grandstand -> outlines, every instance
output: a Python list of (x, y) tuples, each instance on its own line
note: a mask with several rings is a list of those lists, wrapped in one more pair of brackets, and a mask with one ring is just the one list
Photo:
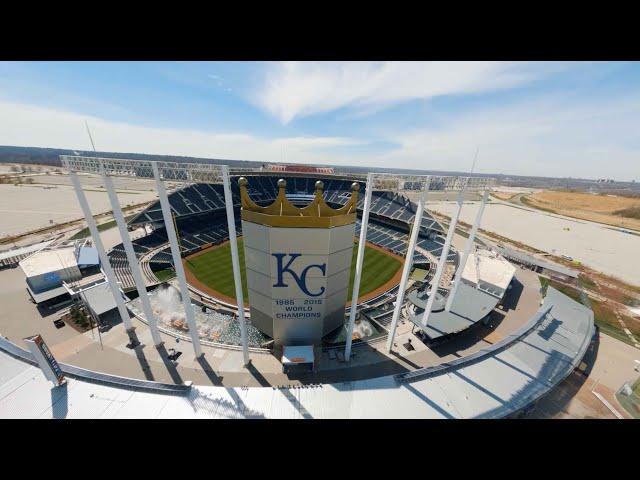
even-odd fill
[[(179, 236), (179, 242), (182, 256), (186, 257), (203, 249), (223, 243), (229, 238), (226, 220), (223, 186), (219, 184), (200, 184), (190, 185), (170, 192), (168, 198)], [(286, 179), (286, 193), (289, 200), (300, 206), (308, 203), (313, 196), (316, 181), (320, 178), (324, 181), (324, 198), (327, 203), (335, 209), (349, 202), (352, 179), (335, 175), (298, 173), (284, 175), (273, 172), (253, 172), (244, 175), (248, 180), (248, 191), (252, 199), (261, 206), (272, 203), (278, 190), (277, 182), (280, 177)], [(417, 205), (401, 193), (385, 190), (372, 191), (367, 241), (395, 255), (405, 256), (410, 230), (416, 214)], [(134, 250), (139, 261), (146, 285), (150, 287), (161, 283), (153, 272), (165, 269), (173, 264), (159, 201), (148, 207), (129, 221), (130, 226), (146, 226), (153, 233), (133, 241)], [(432, 276), (429, 266), (436, 263), (444, 245), (443, 228), (426, 211), (423, 216), (416, 249), (413, 256), (413, 264), (429, 271), (426, 281)], [(380, 327), (386, 330), (391, 319), (392, 309), (388, 307), (395, 299), (398, 286), (386, 291), (360, 305), (365, 312), (374, 311), (369, 317)], [(128, 265), (123, 245), (119, 244), (113, 248), (109, 254), (114, 271), (125, 292), (135, 290), (135, 282)], [(237, 182), (239, 175), (231, 179), (232, 196), (235, 210), (240, 210), (240, 196)], [(366, 183), (359, 182), (362, 193), (356, 205), (360, 217), (364, 204)], [(451, 250), (446, 261), (453, 266), (457, 263), (457, 253)], [(240, 214), (236, 214), (236, 232), (242, 236)], [(360, 218), (356, 223), (356, 237), (360, 234)]]
[[(28, 286), (38, 295), (51, 285), (47, 281), (65, 267), (75, 276), (61, 282), (72, 298), (83, 302), (92, 316), (111, 312), (110, 319), (94, 336), (80, 328), (60, 330), (72, 316), (57, 299), (52, 310), (38, 305), (39, 316), (9, 288), (3, 298), (18, 319), (4, 322), (0, 348), (0, 377), (8, 377), (3, 389), (14, 393), (0, 402), (0, 416), (81, 416), (93, 412), (103, 416), (242, 416), (462, 418), (504, 417), (523, 414), (578, 367), (590, 372), (586, 349), (598, 349), (593, 312), (550, 287), (545, 298), (536, 274), (515, 269), (501, 254), (483, 248), (474, 240), (482, 214), (478, 213), (466, 242), (455, 234), (465, 191), (484, 188), (482, 208), (490, 190), (485, 182), (472, 183), (471, 178), (367, 173), (366, 190), (362, 176), (347, 177), (323, 172), (241, 172), (226, 165), (123, 161), (90, 157), (64, 158), (92, 238), (58, 247), (22, 264)], [(126, 220), (111, 177), (149, 178), (153, 174), (159, 201)], [(313, 306), (330, 287), (341, 295), (327, 309), (316, 309), (323, 327), (284, 339), (280, 331), (264, 329), (259, 313), (275, 320), (288, 312), (306, 329), (309, 309), (299, 310), (294, 300)], [(79, 173), (100, 174), (111, 203), (117, 229), (102, 238), (78, 177)], [(35, 349), (26, 351), (12, 341), (41, 331), (50, 343), (50, 353), (72, 363), (58, 363), (68, 383), (48, 389), (32, 365), (48, 368)], [(445, 231), (424, 208), (432, 187), (458, 192), (457, 209)], [(308, 364), (311, 358), (314, 372), (291, 372), (290, 363)], [(77, 280), (76, 266), (95, 273)], [(263, 293), (269, 295), (264, 312), (257, 310)], [(289, 355), (288, 346), (297, 347), (305, 355)], [(266, 279), (250, 276), (258, 266)], [(116, 396), (130, 399), (111, 408)], [(306, 262), (289, 268), (298, 255)], [(367, 246), (359, 235), (367, 228)], [(15, 272), (5, 271), (5, 278), (15, 279)], [(315, 268), (316, 275), (307, 281), (307, 273)], [(560, 404), (567, 398), (564, 389), (559, 395)], [(114, 246), (114, 233), (124, 242)], [(461, 252), (449, 249), (454, 240)], [(326, 329), (323, 316), (332, 318)], [(144, 392), (165, 397), (140, 396)]]
[[(178, 228), (183, 255), (188, 255), (205, 247), (223, 242), (228, 236), (224, 214), (224, 197), (221, 184), (195, 184), (176, 190), (169, 195), (169, 200)], [(416, 205), (402, 194), (375, 190), (372, 195), (369, 230), (367, 240), (400, 256), (405, 253), (409, 228), (415, 216)], [(155, 203), (131, 219), (130, 225), (150, 224), (155, 229), (152, 234), (132, 242), (139, 258), (151, 249), (167, 243), (159, 201)], [(429, 215), (424, 214), (418, 247), (436, 257), (440, 254), (443, 243), (441, 226)], [(266, 204), (274, 201), (278, 176), (248, 176), (250, 196), (259, 204)], [(298, 177), (287, 177), (287, 196), (296, 203), (305, 203), (312, 195), (317, 177)], [(325, 201), (335, 207), (344, 205), (349, 198), (350, 180), (332, 179), (325, 181)], [(240, 200), (236, 177), (232, 181), (232, 192), (235, 208), (240, 209)], [(425, 255), (418, 253), (414, 257), (414, 262), (424, 263), (428, 260)], [(358, 201), (358, 211), (363, 209), (364, 194)], [(241, 235), (241, 227), (239, 219), (236, 228)], [(113, 249), (125, 252), (121, 245)], [(171, 257), (163, 250), (164, 255), (169, 262)], [(452, 263), (456, 255), (452, 253), (449, 259)], [(355, 228), (358, 235), (360, 224)], [(364, 191), (365, 185), (360, 183)], [(161, 259), (154, 257), (154, 261)]]

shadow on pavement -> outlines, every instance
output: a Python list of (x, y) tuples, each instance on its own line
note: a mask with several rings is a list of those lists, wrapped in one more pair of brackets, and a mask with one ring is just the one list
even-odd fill
[(398, 353), (394, 350), (392, 348), (391, 353), (391, 354), (403, 362), (410, 365), (412, 368), (417, 369), (424, 368), (420, 366), (409, 360)]
[(182, 378), (178, 372), (176, 367), (173, 361), (168, 358), (168, 353), (164, 345), (156, 346), (156, 348), (160, 356), (172, 379), (175, 384), (183, 384), (184, 382)]
[(216, 374), (211, 366), (208, 362), (204, 355), (202, 355), (197, 358), (197, 361), (206, 375), (209, 379), (212, 384), (217, 386), (221, 386), (222, 384), (223, 377)]
[(501, 303), (505, 311), (512, 310), (516, 308), (518, 304), (524, 288), (523, 284), (514, 276), (511, 283), (511, 288), (507, 292)]
[(279, 390), (292, 405), (300, 414), (304, 419), (312, 419), (313, 417), (299, 401), (289, 388), (284, 388)]
[(149, 364), (144, 353), (144, 345), (141, 345), (135, 332), (136, 331), (128, 331), (129, 341), (128, 347), (133, 347), (136, 357), (139, 363), (146, 380), (155, 381), (155, 378), (152, 372)]
[(266, 387), (271, 386), (271, 384), (255, 367), (251, 361), (250, 361), (246, 368), (262, 387)]

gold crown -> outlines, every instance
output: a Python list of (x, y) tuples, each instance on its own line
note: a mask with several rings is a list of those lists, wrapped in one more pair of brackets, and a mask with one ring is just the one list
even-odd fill
[(356, 206), (358, 199), (359, 184), (354, 182), (351, 187), (351, 196), (348, 202), (342, 207), (338, 209), (334, 209), (327, 205), (323, 197), (323, 182), (318, 180), (315, 184), (315, 192), (314, 197), (310, 204), (301, 208), (294, 206), (287, 198), (285, 193), (286, 183), (284, 179), (278, 180), (279, 191), (275, 201), (270, 205), (262, 207), (253, 202), (247, 191), (248, 180), (242, 176), (239, 181), (242, 208), (241, 215), (243, 220), (278, 227), (329, 228), (354, 223), (356, 219)]

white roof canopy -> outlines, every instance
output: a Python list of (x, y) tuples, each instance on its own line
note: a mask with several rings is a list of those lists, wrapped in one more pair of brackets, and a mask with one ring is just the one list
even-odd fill
[(501, 256), (488, 250), (479, 250), (470, 254), (464, 269), (462, 277), (473, 284), (477, 284), (481, 281), (495, 286), (504, 290), (507, 288), (515, 272), (515, 267), (509, 262)]

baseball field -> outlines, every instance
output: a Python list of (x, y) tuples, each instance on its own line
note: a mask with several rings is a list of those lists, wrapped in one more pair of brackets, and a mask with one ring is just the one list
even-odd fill
[[(197, 288), (218, 298), (235, 301), (235, 291), (231, 257), (230, 244), (226, 242), (221, 244), (191, 255), (183, 260), (187, 276), (187, 280)], [(359, 297), (361, 301), (376, 295), (390, 288), (399, 281), (403, 259), (368, 243), (365, 247), (365, 253)], [(243, 245), (242, 238), (238, 238), (238, 245), (244, 301), (248, 301)], [(352, 267), (348, 298), (351, 298), (357, 252), (357, 243), (355, 243), (352, 259)]]

